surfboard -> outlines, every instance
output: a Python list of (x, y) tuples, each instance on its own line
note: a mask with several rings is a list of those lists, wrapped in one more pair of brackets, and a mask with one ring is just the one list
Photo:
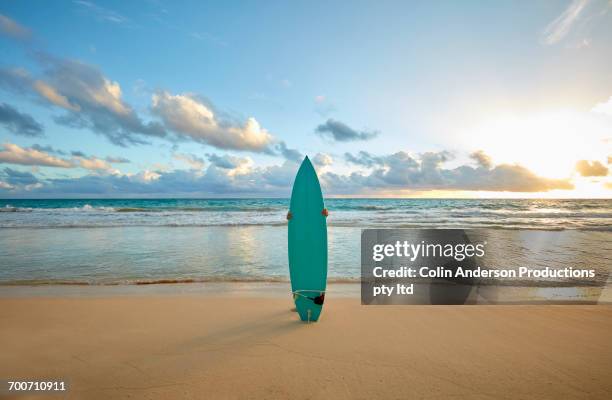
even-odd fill
[(305, 157), (297, 173), (292, 190), (288, 220), (288, 250), (291, 285), (296, 308), (302, 321), (312, 322), (318, 320), (321, 312), (325, 295), (327, 275), (327, 228), (326, 221), (327, 211), (324, 207), (322, 192), (316, 172), (308, 157)]

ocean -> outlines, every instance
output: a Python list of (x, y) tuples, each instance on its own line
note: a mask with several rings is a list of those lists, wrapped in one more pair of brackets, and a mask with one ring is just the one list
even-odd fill
[[(288, 280), (286, 220), (289, 199), (93, 199), (71, 200), (1, 200), (0, 207), (0, 284), (76, 284), (99, 285), (223, 281), (284, 281)], [(329, 278), (331, 282), (357, 282), (360, 275), (360, 237), (362, 228), (471, 228), (485, 232), (494, 249), (488, 262), (505, 267), (560, 265), (588, 266), (597, 270), (597, 283), (606, 284), (612, 268), (612, 200), (530, 200), (388, 199), (327, 199), (329, 234)], [(564, 282), (531, 282), (543, 286), (558, 285)]]

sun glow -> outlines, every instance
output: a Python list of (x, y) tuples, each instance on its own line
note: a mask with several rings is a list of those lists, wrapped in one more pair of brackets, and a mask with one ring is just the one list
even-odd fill
[(497, 163), (517, 163), (526, 167), (538, 175), (547, 178), (565, 179), (573, 176), (577, 160), (599, 160), (605, 163), (610, 152), (610, 143), (606, 141), (612, 126), (611, 117), (590, 112), (586, 113), (569, 110), (558, 110), (529, 116), (503, 115), (487, 120), (479, 126), (465, 133), (465, 137), (470, 139), (471, 147), (483, 149)]

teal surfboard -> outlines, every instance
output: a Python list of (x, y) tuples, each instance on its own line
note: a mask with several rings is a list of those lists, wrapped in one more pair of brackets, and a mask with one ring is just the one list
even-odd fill
[(327, 274), (327, 227), (326, 222), (327, 210), (325, 210), (320, 184), (315, 169), (307, 156), (299, 168), (293, 186), (289, 212), (287, 216), (288, 220), (288, 248), (291, 285), (296, 308), (302, 321), (317, 321), (321, 312), (325, 295)]

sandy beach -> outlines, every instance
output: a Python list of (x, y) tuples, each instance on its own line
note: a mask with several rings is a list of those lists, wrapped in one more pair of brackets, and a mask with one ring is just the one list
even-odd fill
[[(612, 306), (361, 306), (354, 289), (331, 290), (320, 323), (303, 324), (290, 309), (291, 300), (282, 295), (283, 286), (261, 289), (266, 295), (250, 290), (241, 292), (178, 290), (172, 285), (160, 285), (164, 289), (140, 288), (101, 290), (89, 287), (67, 290), (61, 289), (3, 290), (0, 300), (0, 377), (29, 380), (65, 379), (70, 387), (64, 397), (78, 399), (176, 398), (197, 399), (321, 399), (411, 398), (416, 399), (608, 399), (612, 386), (609, 376), (612, 369)], [(53, 396), (29, 395), (33, 398), (49, 398)]]

